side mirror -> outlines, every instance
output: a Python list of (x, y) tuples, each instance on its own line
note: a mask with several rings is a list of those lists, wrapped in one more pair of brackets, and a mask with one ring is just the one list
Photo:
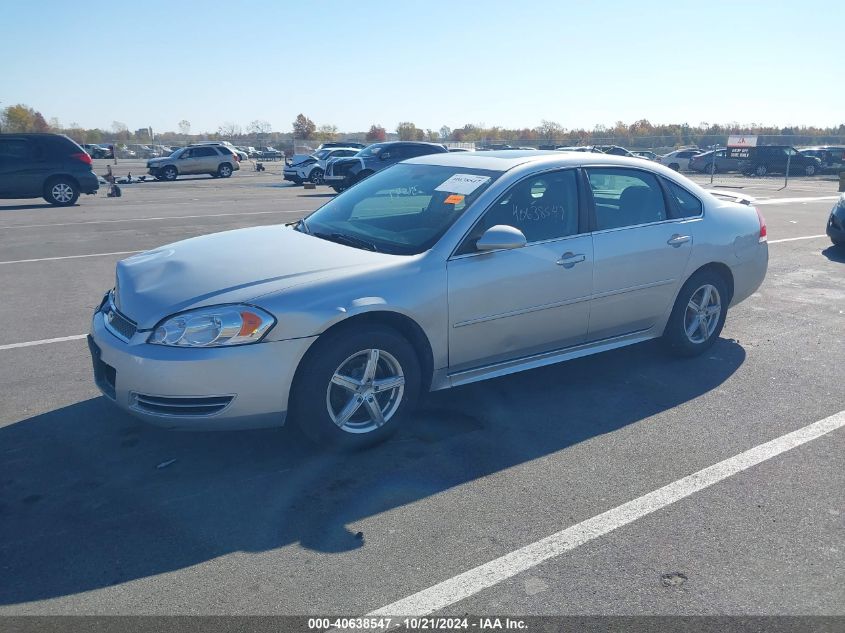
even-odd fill
[(518, 229), (514, 227), (505, 225), (496, 225), (486, 230), (476, 244), (476, 249), (483, 251), (497, 250), (504, 249), (509, 250), (524, 247), (527, 242), (525, 235)]

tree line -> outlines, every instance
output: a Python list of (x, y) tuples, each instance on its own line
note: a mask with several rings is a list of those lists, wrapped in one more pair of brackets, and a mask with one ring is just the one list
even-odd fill
[(223, 122), (215, 132), (192, 133), (191, 123), (185, 118), (177, 123), (177, 131), (153, 131), (146, 127), (131, 131), (127, 125), (114, 120), (109, 128), (83, 128), (74, 122), (64, 125), (56, 118), (46, 119), (41, 113), (24, 104), (16, 104), (0, 110), (0, 132), (60, 132), (82, 142), (124, 141), (151, 142), (150, 132), (160, 142), (182, 142), (208, 138), (264, 144), (314, 141), (318, 143), (344, 139), (371, 142), (390, 140), (408, 140), (438, 142), (472, 142), (480, 144), (563, 145), (615, 144), (633, 148), (657, 147), (666, 148), (693, 145), (705, 146), (724, 142), (726, 136), (733, 134), (753, 134), (764, 137), (788, 137), (792, 143), (842, 142), (845, 137), (845, 123), (835, 127), (802, 126), (778, 127), (759, 124), (721, 123), (701, 122), (695, 126), (687, 123), (653, 124), (645, 118), (629, 124), (619, 120), (613, 126), (597, 125), (591, 129), (566, 127), (555, 121), (543, 120), (533, 128), (509, 128), (468, 123), (454, 128), (445, 125), (436, 130), (420, 128), (410, 121), (400, 121), (391, 133), (379, 123), (373, 123), (367, 131), (341, 133), (334, 124), (318, 124), (301, 112), (293, 121), (289, 132), (274, 131), (270, 122), (255, 119), (244, 128), (233, 122)]

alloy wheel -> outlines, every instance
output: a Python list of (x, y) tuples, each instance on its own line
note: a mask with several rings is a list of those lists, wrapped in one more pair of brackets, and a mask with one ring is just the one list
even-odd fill
[(326, 391), (326, 403), (328, 412), (335, 425), (345, 432), (359, 434), (368, 433), (382, 427), (395, 414), (401, 403), (404, 392), (405, 377), (401, 366), (395, 357), (386, 351), (377, 349), (368, 349), (357, 352), (343, 361), (333, 374)]
[(54, 185), (51, 190), (51, 194), (54, 200), (60, 203), (68, 203), (73, 197), (73, 189), (66, 183), (61, 182)]
[(702, 344), (712, 336), (718, 325), (722, 310), (721, 297), (716, 287), (710, 284), (705, 284), (697, 289), (692, 295), (686, 309), (684, 319), (684, 327), (688, 340), (695, 344)]

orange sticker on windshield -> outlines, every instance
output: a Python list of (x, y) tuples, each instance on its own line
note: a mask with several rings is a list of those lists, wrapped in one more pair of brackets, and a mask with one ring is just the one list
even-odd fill
[(464, 199), (465, 195), (451, 194), (445, 199), (444, 204), (451, 204), (455, 205), (461, 203)]

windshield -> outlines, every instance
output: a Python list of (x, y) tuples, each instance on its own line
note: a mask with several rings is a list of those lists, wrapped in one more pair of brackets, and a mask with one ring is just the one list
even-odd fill
[(404, 255), (418, 254), (432, 247), (445, 232), (473, 203), (478, 197), (502, 172), (432, 165), (399, 164), (378, 172), (337, 197), (307, 217), (297, 229), (318, 237), (380, 252)]
[(379, 144), (373, 144), (359, 151), (355, 156), (362, 157), (373, 157), (377, 156), (379, 152), (381, 152), (384, 146)]

